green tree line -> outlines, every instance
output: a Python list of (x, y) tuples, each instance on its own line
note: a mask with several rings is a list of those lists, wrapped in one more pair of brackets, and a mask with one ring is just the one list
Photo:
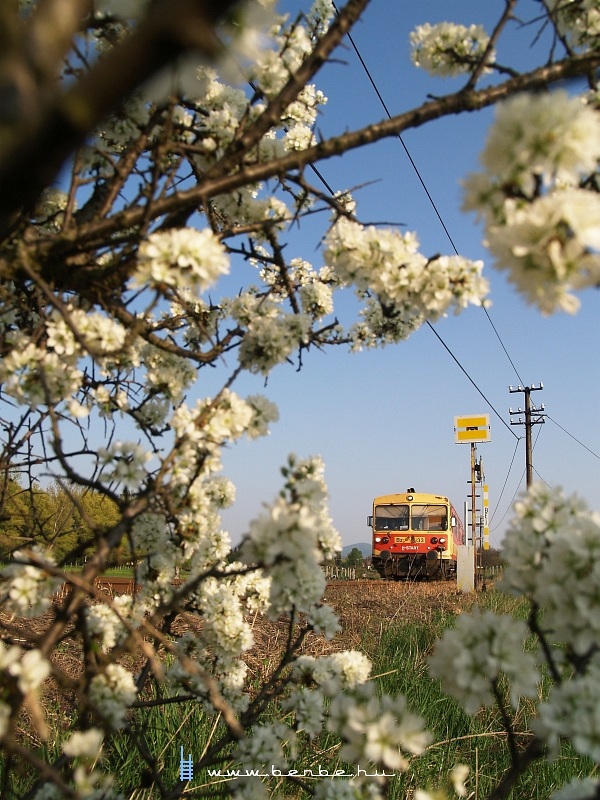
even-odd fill
[[(0, 561), (6, 562), (14, 551), (35, 545), (42, 547), (52, 546), (56, 559), (63, 562), (85, 557), (94, 550), (97, 541), (102, 532), (111, 528), (119, 520), (119, 509), (114, 501), (100, 493), (88, 488), (66, 485), (55, 482), (44, 488), (36, 482), (24, 487), (17, 477), (10, 477), (2, 484), (0, 498)], [(122, 557), (126, 557), (128, 553), (123, 550)]]

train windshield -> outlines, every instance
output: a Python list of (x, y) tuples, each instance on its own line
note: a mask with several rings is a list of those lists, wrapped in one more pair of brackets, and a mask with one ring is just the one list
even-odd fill
[(446, 531), (448, 528), (448, 507), (444, 505), (431, 504), (423, 505), (413, 504), (411, 508), (411, 529), (417, 531)]
[(374, 529), (382, 531), (396, 531), (409, 529), (409, 505), (378, 505), (375, 509), (375, 522)]

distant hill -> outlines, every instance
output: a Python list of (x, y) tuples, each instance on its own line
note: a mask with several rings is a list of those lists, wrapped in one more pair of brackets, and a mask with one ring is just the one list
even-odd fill
[(346, 558), (354, 547), (360, 550), (364, 557), (369, 557), (372, 553), (372, 545), (369, 543), (361, 542), (355, 544), (347, 545), (342, 548), (341, 554), (343, 558)]

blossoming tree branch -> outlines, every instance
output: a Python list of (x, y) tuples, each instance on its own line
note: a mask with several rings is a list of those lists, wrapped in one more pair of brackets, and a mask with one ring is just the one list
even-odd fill
[[(279, 414), (266, 396), (238, 396), (235, 381), (243, 371), (268, 375), (276, 365), (309, 357), (311, 347), (374, 347), (405, 339), (424, 322), (481, 302), (488, 291), (481, 264), (460, 256), (421, 253), (417, 233), (365, 224), (347, 186), (333, 197), (310, 183), (307, 166), (446, 116), (498, 105), (478, 173), (465, 178), (464, 208), (480, 215), (494, 263), (541, 312), (577, 311), (576, 292), (600, 283), (599, 113), (600, 11), (591, 0), (543, 0), (534, 25), (553, 31), (553, 46), (538, 66), (525, 73), (496, 61), (496, 47), (518, 18), (519, 1), (499, 2), (495, 29), (426, 21), (411, 34), (412, 61), (435, 77), (464, 76), (463, 88), (384, 121), (319, 142), (315, 122), (326, 99), (314, 81), (368, 3), (352, 0), (336, 14), (329, 0), (318, 0), (296, 19), (279, 16), (272, 0), (249, 3), (208, 0), (5, 0), (0, 9), (0, 380), (2, 545), (11, 555), (1, 577), (0, 726), (3, 795), (44, 799), (133, 797), (137, 787), (111, 772), (107, 755), (119, 740), (134, 748), (156, 797), (175, 798), (189, 791), (186, 783), (166, 774), (138, 724), (145, 709), (199, 706), (214, 720), (213, 735), (197, 754), (196, 770), (229, 763), (286, 770), (327, 731), (339, 738), (343, 761), (405, 771), (431, 740), (403, 697), (379, 696), (369, 681), (370, 663), (360, 652), (341, 652), (318, 659), (298, 654), (309, 631), (332, 639), (339, 628), (335, 614), (322, 600), (326, 581), (320, 565), (341, 549), (329, 517), (323, 466), (317, 457), (285, 464), (281, 494), (263, 510), (234, 551), (219, 514), (234, 499), (234, 487), (222, 473), (220, 452), (238, 439), (264, 436)], [(600, 762), (599, 681), (600, 520), (578, 502), (537, 489), (521, 501), (507, 543), (506, 587), (531, 602), (529, 623), (472, 614), (443, 638), (432, 661), (433, 674), (452, 661), (457, 683), (449, 687), (470, 714), (493, 702), (500, 707), (513, 762), (493, 796), (504, 797), (527, 766), (569, 737), (578, 752)], [(280, 659), (256, 686), (243, 659), (253, 642), (251, 614), (287, 620), (288, 637)], [(325, 798), (383, 798), (387, 783), (363, 778), (308, 783), (290, 773), (291, 790)], [(285, 248), (287, 232), (313, 212), (316, 203), (329, 209), (317, 265)], [(554, 685), (539, 709), (534, 738), (523, 751), (512, 728), (522, 696), (537, 697), (542, 671), (549, 672)], [(138, 593), (112, 599), (95, 588), (96, 577), (122, 561), (132, 562)], [(50, 730), (37, 694), (49, 680), (70, 711), (63, 731)], [(355, 322), (343, 327), (336, 318), (335, 300), (352, 288), (362, 304)], [(267, 797), (273, 786), (254, 778), (240, 778), (225, 787), (239, 798)], [(255, 279), (232, 297), (220, 287), (244, 263)], [(590, 778), (563, 789), (555, 797), (598, 797), (598, 779)], [(209, 367), (221, 375), (219, 390), (194, 402)], [(81, 667), (68, 675), (54, 655), (69, 643)], [(40, 482), (52, 482), (64, 513), (41, 498)], [(581, 94), (554, 88), (576, 77), (588, 83)], [(464, 770), (457, 768), (455, 789), (464, 795)], [(85, 555), (85, 565), (73, 573), (64, 566)], [(20, 735), (24, 713), (32, 738)], [(538, 650), (522, 650), (529, 633)]]

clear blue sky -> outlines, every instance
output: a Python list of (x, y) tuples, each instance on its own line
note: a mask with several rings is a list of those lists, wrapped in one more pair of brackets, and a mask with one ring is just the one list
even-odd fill
[[(279, 469), (291, 451), (302, 457), (319, 453), (324, 457), (333, 519), (346, 545), (369, 540), (366, 519), (374, 495), (413, 488), (448, 495), (460, 509), (468, 491), (469, 446), (454, 444), (453, 416), (475, 413), (491, 413), (492, 443), (479, 445), (490, 490), (492, 546), (500, 543), (509, 515), (504, 516), (516, 491), (524, 486), (524, 441), (520, 441), (510, 474), (509, 469), (517, 441), (513, 434), (524, 435), (523, 427), (507, 430), (426, 326), (406, 342), (377, 351), (349, 354), (345, 348), (307, 354), (301, 372), (286, 364), (276, 368), (264, 390), (262, 377), (246, 376), (236, 387), (242, 394), (262, 391), (279, 405), (280, 419), (267, 439), (237, 445), (224, 455), (225, 472), (237, 485), (237, 503), (224, 516), (226, 527), (236, 542), (264, 502), (274, 498), (281, 484)], [(403, 137), (461, 254), (484, 261), (492, 289), (490, 315), (524, 383), (544, 383), (544, 391), (533, 393), (534, 402), (544, 402), (549, 416), (595, 453), (600, 455), (598, 340), (599, 293), (583, 293), (581, 312), (573, 318), (562, 314), (545, 319), (520, 300), (493, 267), (481, 243), (482, 233), (472, 217), (460, 213), (460, 178), (475, 168), (492, 112), (485, 112), (439, 121)], [(417, 23), (445, 21), (483, 23), (489, 31), (504, 4), (498, 1), (373, 0), (352, 35), (392, 115), (416, 106), (430, 93), (441, 95), (458, 87), (455, 82), (433, 80), (409, 63), (408, 35)], [(346, 189), (373, 182), (355, 192), (361, 220), (397, 222), (418, 233), (424, 255), (453, 251), (398, 140), (392, 139), (321, 164), (319, 168), (333, 189)], [(509, 408), (523, 403), (523, 395), (508, 394), (508, 385), (520, 383), (483, 310), (475, 308), (440, 321), (434, 327), (507, 424)], [(384, 118), (384, 112), (352, 49), (337, 52), (343, 62), (331, 63), (316, 81), (329, 100), (318, 123), (323, 135), (333, 135)], [(534, 468), (550, 486), (577, 492), (598, 508), (600, 493), (600, 461), (550, 420), (534, 429)], [(539, 50), (530, 49), (536, 27), (514, 30), (498, 59), (525, 67)], [(309, 227), (292, 237), (287, 256), (302, 256), (318, 267), (322, 265), (318, 227)], [(280, 9), (309, 8), (309, 2), (285, 0)], [(535, 15), (536, 5), (529, 3), (529, 19)], [(498, 498), (508, 474), (508, 480), (499, 504)]]

